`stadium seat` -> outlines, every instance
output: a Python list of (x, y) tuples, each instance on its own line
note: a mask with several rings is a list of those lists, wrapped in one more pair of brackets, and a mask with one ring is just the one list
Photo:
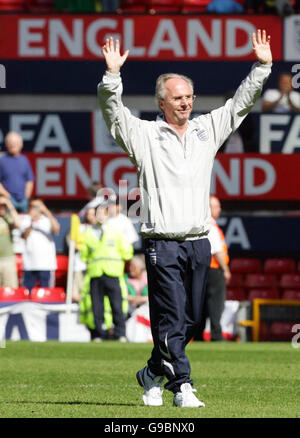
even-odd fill
[(294, 259), (288, 258), (269, 258), (271, 259), (266, 259), (264, 263), (263, 270), (266, 273), (275, 274), (294, 273), (296, 269), (296, 264)]
[(22, 254), (15, 254), (15, 258), (16, 262), (17, 273), (19, 284), (21, 284), (21, 281), (23, 273), (23, 259)]
[(274, 288), (257, 288), (253, 289), (249, 289), (247, 298), (250, 302), (251, 301), (256, 298), (271, 299), (279, 299), (279, 293), (278, 289)]
[(184, 13), (188, 13), (205, 12), (206, 8), (210, 2), (212, 0), (183, 0), (182, 2), (182, 6), (181, 11)]
[(241, 301), (246, 300), (246, 296), (245, 289), (241, 287), (227, 287), (226, 292), (226, 300), (234, 300)]
[(231, 273), (239, 273), (243, 274), (254, 273), (260, 273), (262, 269), (262, 263), (260, 259), (254, 258), (233, 258), (230, 263), (230, 267)]
[(148, 1), (146, 0), (121, 0), (119, 8), (118, 7), (117, 12), (121, 13), (126, 12), (140, 13), (144, 13), (147, 11), (147, 7)]
[(247, 289), (258, 288), (272, 288), (277, 287), (277, 280), (275, 275), (271, 274), (247, 274), (245, 280), (245, 286)]
[(295, 323), (296, 322), (286, 322), (276, 321), (271, 324), (270, 331), (270, 340), (275, 341), (291, 341), (291, 340), (294, 335), (293, 331), (292, 333), (292, 328)]
[(68, 256), (66, 255), (57, 255), (56, 258), (57, 264), (57, 268), (55, 272), (55, 285), (61, 287), (66, 287), (67, 278), (68, 266)]
[(300, 274), (284, 274), (280, 277), (280, 281), (279, 284), (282, 289), (286, 289), (290, 288), (292, 289), (296, 289), (300, 288)]
[(65, 273), (68, 269), (68, 256), (66, 255), (58, 254), (57, 256), (56, 254), (57, 270), (61, 271), (65, 271)]
[(300, 300), (300, 289), (287, 289), (283, 291), (281, 298), (284, 300)]
[(0, 11), (22, 11), (26, 8), (25, 7), (26, 0), (0, 0)]
[(169, 12), (179, 12), (182, 2), (182, 0), (149, 0), (148, 3), (148, 12), (152, 13)]
[(26, 6), (27, 9), (32, 12), (53, 12), (55, 11), (54, 6), (54, 0), (25, 0)]
[(300, 273), (300, 261), (298, 261), (297, 266), (297, 272)]
[(244, 278), (242, 274), (234, 273), (231, 276), (230, 280), (228, 281), (227, 286), (229, 288), (243, 287), (244, 285)]
[(54, 5), (55, 11), (62, 12), (68, 12), (74, 14), (79, 14), (90, 13), (101, 12), (102, 4), (101, 6), (102, 1), (100, 0), (54, 0)]
[(269, 341), (270, 339), (268, 323), (264, 321), (262, 321), (260, 322), (259, 333), (259, 341)]
[(66, 300), (66, 295), (64, 289), (60, 287), (50, 288), (42, 288), (36, 287), (31, 290), (30, 299), (31, 301), (36, 302), (46, 302), (51, 303), (49, 302), (64, 303)]
[(0, 287), (0, 302), (7, 302), (24, 301), (28, 301), (29, 299), (29, 292), (27, 288), (23, 287), (16, 288), (6, 287)]

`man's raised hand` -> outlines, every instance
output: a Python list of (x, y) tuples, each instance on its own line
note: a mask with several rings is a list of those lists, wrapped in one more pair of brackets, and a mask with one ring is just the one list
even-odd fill
[(118, 38), (114, 43), (114, 41), (113, 37), (111, 37), (107, 39), (105, 43), (102, 47), (102, 52), (106, 62), (107, 66), (107, 70), (112, 73), (119, 73), (120, 69), (126, 60), (128, 56), (129, 52), (127, 49), (121, 57), (120, 50), (120, 46)]
[(256, 56), (258, 61), (263, 64), (271, 64), (272, 62), (272, 55), (270, 47), (270, 41), (271, 37), (266, 35), (266, 31), (264, 29), (261, 33), (261, 30), (257, 30), (257, 34), (253, 33), (252, 38), (253, 50)]

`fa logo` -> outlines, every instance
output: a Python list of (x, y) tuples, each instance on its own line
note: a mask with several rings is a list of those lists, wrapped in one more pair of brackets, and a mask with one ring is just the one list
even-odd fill
[(0, 64), (0, 88), (6, 88), (6, 69), (4, 65)]

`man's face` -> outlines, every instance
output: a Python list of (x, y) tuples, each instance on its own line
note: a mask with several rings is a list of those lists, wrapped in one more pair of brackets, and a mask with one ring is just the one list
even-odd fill
[(220, 216), (221, 212), (221, 206), (220, 202), (217, 198), (213, 197), (210, 200), (210, 204), (211, 214), (214, 219), (218, 218)]
[(129, 272), (130, 276), (134, 278), (138, 278), (142, 272), (143, 271), (142, 268), (141, 264), (136, 261), (132, 260), (131, 259), (129, 266)]
[(29, 206), (29, 214), (33, 220), (38, 220), (41, 216), (42, 213), (41, 212), (40, 203), (39, 205), (38, 201), (32, 201)]
[(85, 218), (87, 223), (93, 225), (95, 225), (97, 221), (96, 215), (95, 213), (95, 209), (93, 208), (89, 208), (86, 212)]
[(184, 80), (180, 78), (169, 78), (165, 83), (165, 98), (159, 100), (160, 106), (165, 116), (166, 121), (170, 124), (178, 125), (181, 126), (185, 124), (189, 118), (192, 111), (193, 105), (193, 92), (189, 84)]
[(9, 154), (14, 156), (19, 155), (23, 147), (23, 142), (21, 137), (16, 133), (10, 133), (6, 138), (5, 144), (7, 151)]
[(115, 217), (121, 212), (121, 208), (120, 204), (114, 203), (115, 202), (110, 202), (108, 205), (108, 213), (109, 217)]
[(103, 224), (104, 224), (108, 216), (108, 208), (103, 206), (98, 206), (96, 210), (96, 219), (98, 223)]
[(279, 81), (279, 89), (282, 93), (286, 94), (292, 91), (292, 79), (290, 75), (286, 74), (282, 75), (281, 74)]

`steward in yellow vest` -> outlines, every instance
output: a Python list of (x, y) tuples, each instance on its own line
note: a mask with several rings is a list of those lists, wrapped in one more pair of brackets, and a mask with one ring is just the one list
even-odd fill
[(114, 325), (114, 338), (124, 340), (125, 336), (125, 327), (124, 308), (123, 303), (125, 298), (127, 303), (127, 290), (124, 278), (124, 273), (125, 261), (130, 260), (133, 255), (133, 246), (128, 242), (123, 234), (111, 225), (105, 224), (107, 217), (107, 205), (100, 205), (96, 211), (98, 223), (96, 227), (87, 229), (83, 236), (80, 248), (80, 257), (86, 263), (87, 267), (80, 303), (80, 322), (85, 323), (90, 329), (96, 328), (101, 339), (106, 339), (106, 331), (104, 328), (104, 300), (108, 298), (112, 313), (112, 318)]

